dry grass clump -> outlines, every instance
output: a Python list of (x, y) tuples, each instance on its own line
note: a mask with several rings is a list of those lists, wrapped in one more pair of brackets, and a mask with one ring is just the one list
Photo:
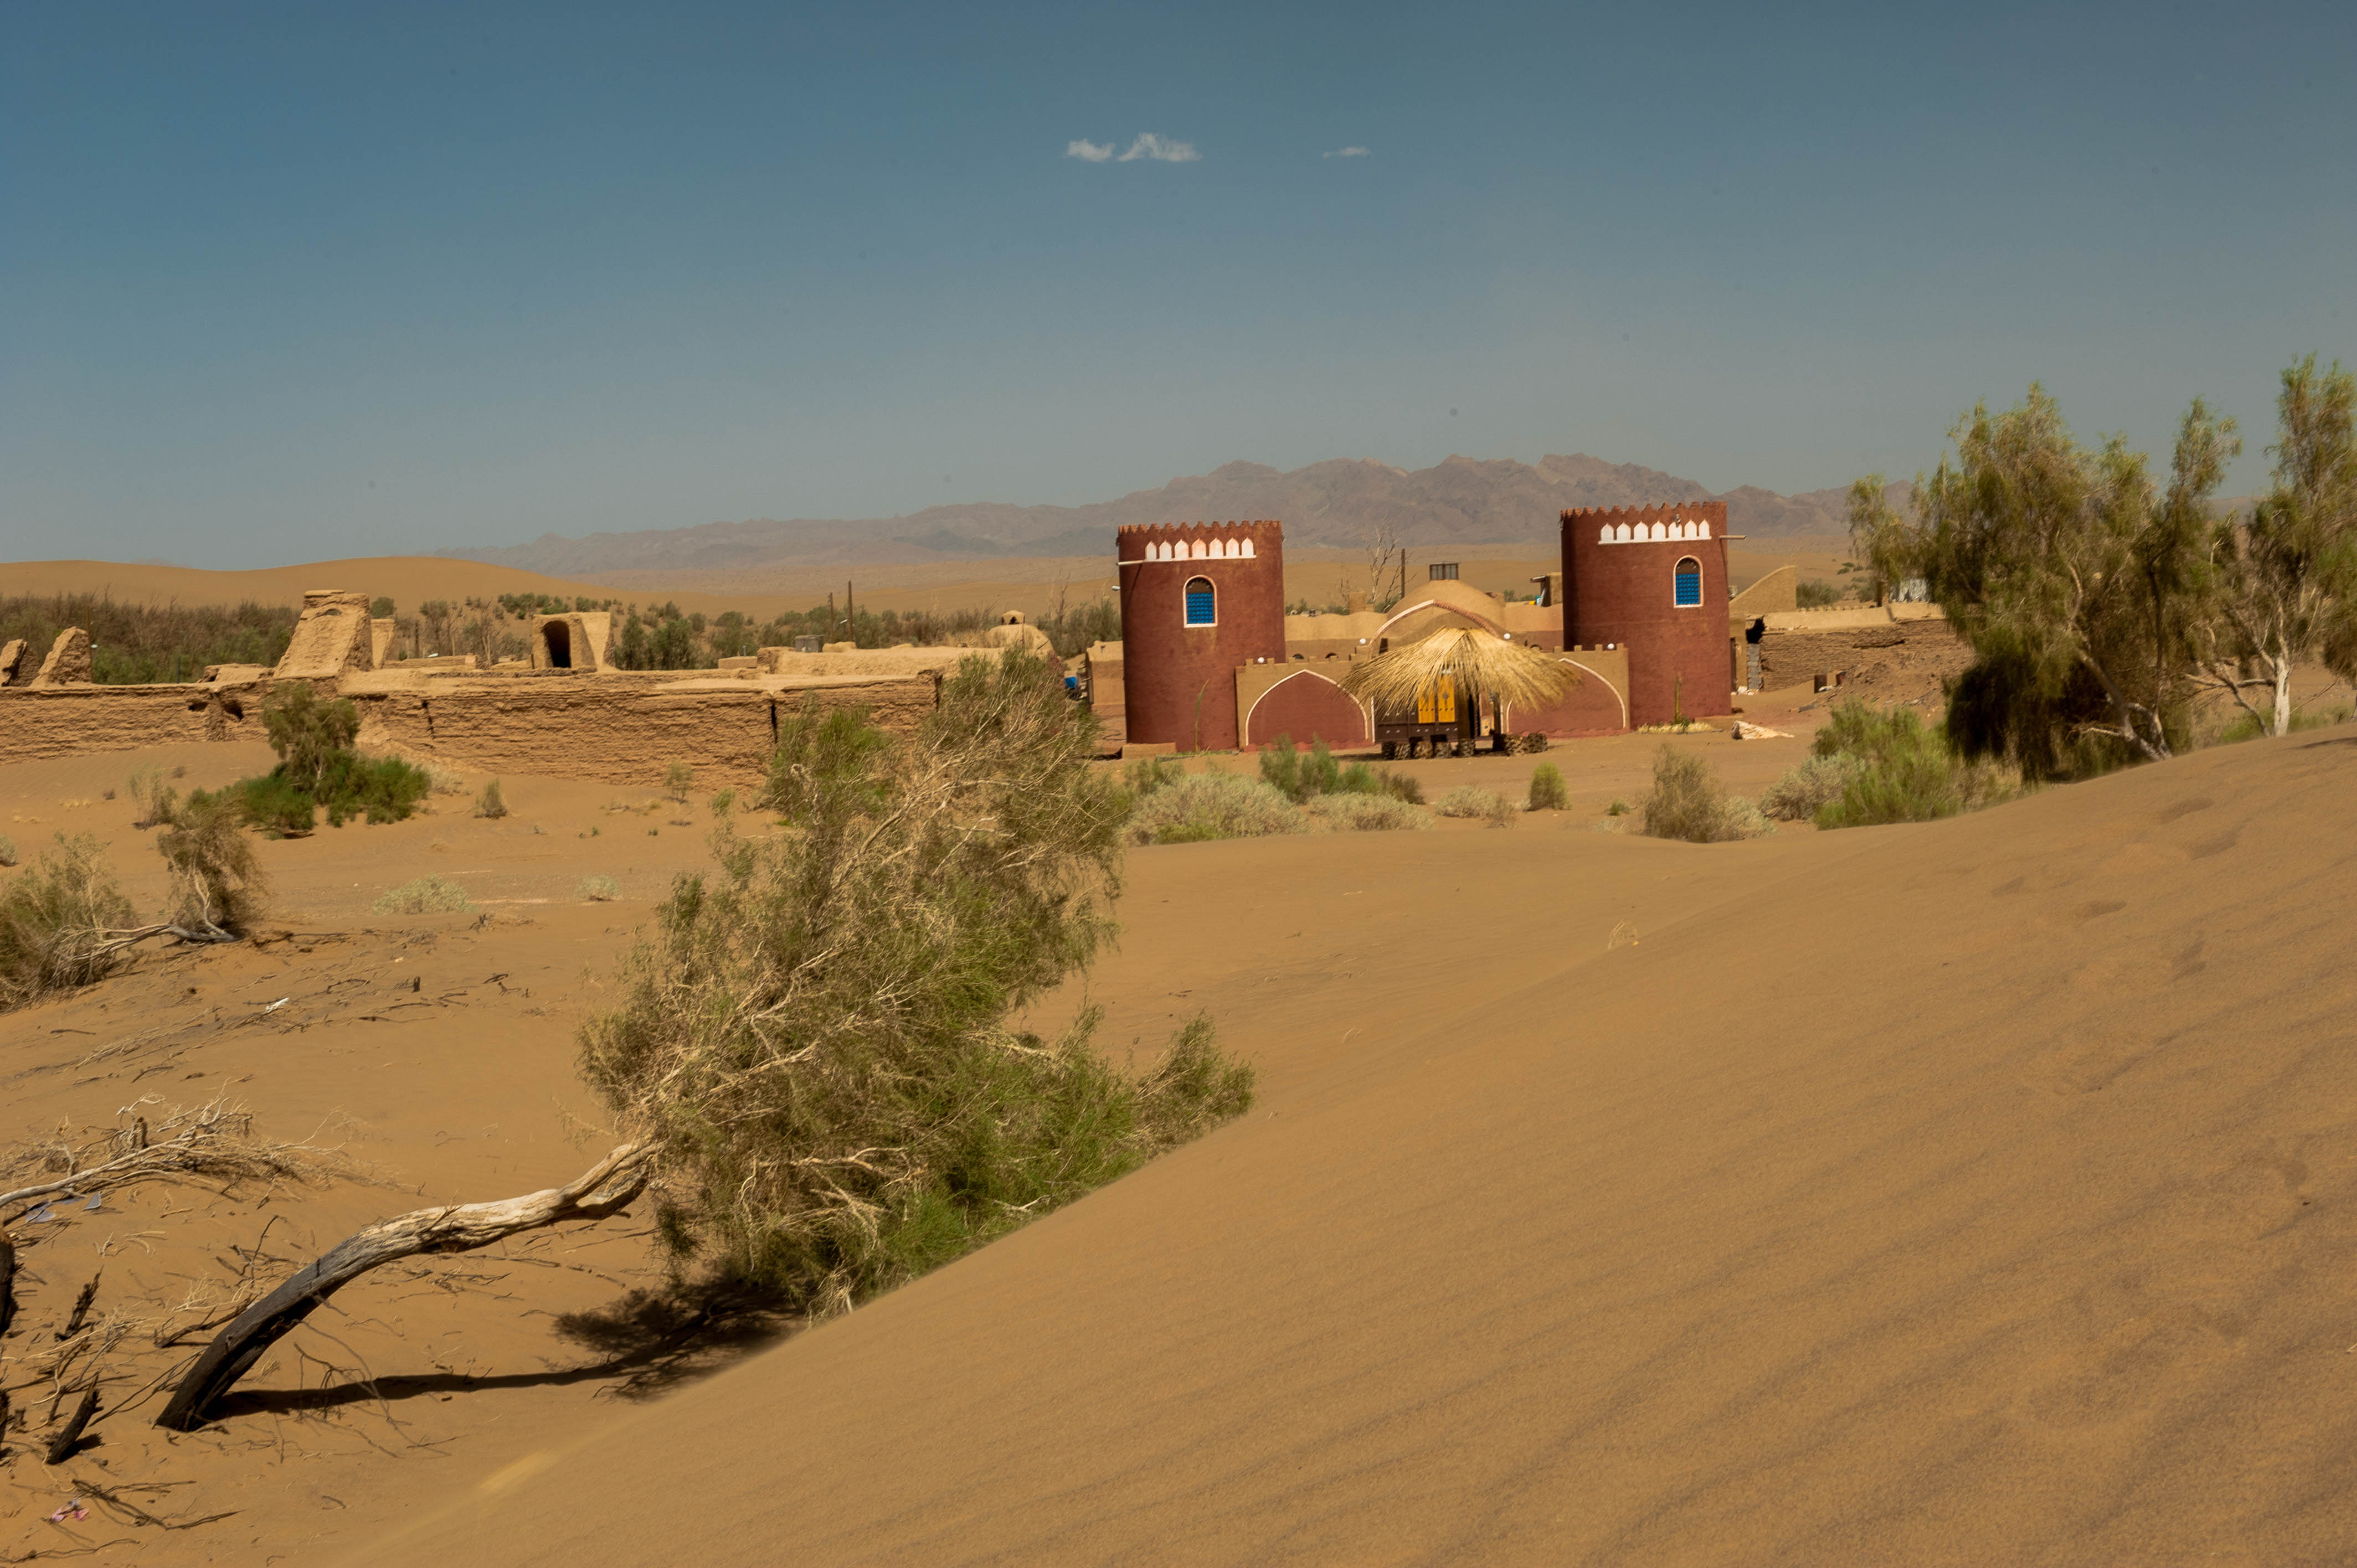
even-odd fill
[(1433, 823), (1432, 811), (1393, 794), (1341, 793), (1314, 799), (1304, 809), (1320, 827), (1334, 831), (1408, 831), (1431, 829)]
[(0, 868), (15, 867), (18, 863), (18, 855), (17, 847), (13, 838), (0, 833)]
[(823, 713), (813, 698), (781, 731), (764, 801), (783, 818), (784, 832), (753, 841), (716, 829), (717, 871), (682, 876), (623, 972), (624, 1002), (583, 1029), (583, 1069), (630, 1136), (651, 1138), (662, 1151), (657, 1226), (676, 1254), (703, 1253), (813, 1316), (834, 1312), (920, 1273), (1121, 1175), (1249, 1103), (1250, 1071), (1222, 1056), (1202, 1019), (1181, 1030), (1160, 1062), (1140, 1074), (1114, 1067), (1090, 1046), (1093, 1012), (1055, 1041), (1010, 1030), (1007, 1016), (1089, 961), (1109, 936), (1127, 796), (1091, 768), (1095, 724), (1037, 658), (1011, 650), (965, 660), (913, 738), (895, 738), (856, 711)]
[(125, 948), (108, 942), (109, 934), (130, 928), (135, 918), (132, 904), (122, 893), (94, 835), (58, 835), (58, 849), (45, 853), (0, 888), (0, 1009), (17, 1007), (42, 994), (95, 983), (127, 960)]
[(1697, 753), (1665, 744), (1657, 754), (1652, 789), (1641, 805), (1641, 831), (1648, 835), (1700, 843), (1726, 842), (1755, 837), (1772, 831), (1752, 800), (1727, 795), (1707, 761)]
[(1858, 765), (1848, 756), (1812, 757), (1790, 769), (1762, 794), (1759, 802), (1766, 815), (1778, 821), (1812, 822), (1824, 806), (1841, 797)]
[(1502, 828), (1511, 824), (1514, 811), (1513, 805), (1493, 790), (1469, 784), (1460, 786), (1447, 792), (1432, 807), (1438, 815), (1455, 818), (1480, 818), (1492, 827)]
[(466, 911), (473, 907), (464, 888), (436, 875), (430, 874), (386, 891), (374, 901), (371, 910), (378, 914), (409, 915)]
[(615, 878), (601, 874), (583, 877), (577, 887), (577, 895), (586, 901), (594, 902), (612, 901), (619, 897), (619, 887)]
[(1534, 769), (1529, 784), (1525, 809), (1533, 811), (1567, 810), (1569, 803), (1567, 785), (1560, 770), (1552, 763), (1544, 763)]
[(477, 797), (472, 813), (475, 818), (495, 820), (505, 818), (509, 812), (499, 780), (495, 779), (487, 783)]
[(1174, 843), (1309, 832), (1310, 822), (1281, 790), (1263, 780), (1225, 773), (1182, 774), (1137, 801), (1128, 820), (1127, 835), (1135, 843)]

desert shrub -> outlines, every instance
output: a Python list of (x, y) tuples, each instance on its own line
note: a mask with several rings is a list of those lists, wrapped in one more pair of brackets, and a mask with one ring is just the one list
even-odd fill
[(245, 779), (226, 788), (221, 793), (235, 800), (243, 822), (272, 838), (299, 837), (312, 832), (316, 825), (316, 802), (312, 796), (274, 774)]
[(1810, 757), (1786, 772), (1762, 794), (1760, 804), (1767, 816), (1781, 821), (1803, 822), (1813, 820), (1820, 810), (1830, 801), (1839, 799), (1857, 767), (1855, 759), (1846, 756), (1824, 757)]
[(1796, 605), (1801, 608), (1824, 607), (1839, 603), (1847, 596), (1847, 590), (1842, 585), (1822, 579), (1804, 579), (1797, 583), (1795, 589)]
[(372, 904), (375, 914), (414, 914), (462, 912), (473, 907), (464, 888), (436, 875), (430, 874), (384, 892)]
[(583, 1028), (583, 1070), (628, 1132), (659, 1143), (658, 1230), (679, 1256), (700, 1252), (814, 1316), (842, 1310), (1066, 1202), (1249, 1103), (1250, 1071), (1222, 1057), (1204, 1021), (1181, 1030), (1158, 1065), (1141, 1074), (1116, 1069), (1090, 1047), (1093, 1011), (1053, 1042), (1009, 1030), (1008, 1015), (1089, 962), (1109, 935), (1127, 794), (1092, 767), (1095, 725), (1038, 658), (1009, 649), (996, 660), (966, 659), (913, 737), (899, 741), (855, 711), (821, 712), (814, 700), (781, 727), (767, 797), (788, 831), (752, 841), (716, 829), (716, 871), (682, 875), (623, 971), (623, 1003)]
[[(2348, 705), (2329, 705), (2319, 709), (2296, 709), (2289, 717), (2287, 733), (2297, 733), (2334, 725), (2348, 721), (2352, 711)], [(2222, 727), (2208, 744), (2214, 745), (2236, 744), (2263, 736), (2269, 733), (2267, 723), (2259, 714), (2244, 712)]]
[(1171, 843), (1308, 832), (1309, 824), (1296, 806), (1277, 788), (1263, 780), (1222, 772), (1184, 776), (1136, 802), (1129, 820), (1128, 835), (1135, 843)]
[(1706, 844), (1755, 836), (1768, 827), (1755, 805), (1746, 799), (1728, 799), (1708, 762), (1700, 754), (1665, 744), (1657, 754), (1652, 789), (1641, 806), (1641, 832), (1652, 836)]
[(694, 779), (694, 768), (683, 762), (674, 761), (667, 767), (663, 782), (663, 790), (667, 797), (683, 805), (686, 804)]
[(1514, 807), (1494, 791), (1475, 785), (1463, 785), (1450, 790), (1434, 803), (1433, 811), (1439, 815), (1455, 818), (1480, 818), (1494, 827), (1504, 827), (1511, 822)]
[(307, 682), (274, 683), (264, 703), (264, 716), (267, 740), (282, 760), (276, 773), (295, 788), (320, 798), (324, 777), (339, 757), (350, 753), (361, 722), (356, 706), (346, 699), (325, 700)]
[(733, 789), (724, 789), (715, 793), (708, 801), (708, 808), (715, 817), (724, 817), (735, 807), (736, 792)]
[(0, 835), (0, 867), (15, 867), (18, 863), (18, 856), (16, 845), (13, 838), (6, 835)]
[(134, 908), (121, 891), (94, 835), (58, 836), (58, 849), (47, 852), (0, 887), (0, 1010), (18, 1006), (46, 993), (93, 983), (127, 961), (127, 951), (108, 947), (103, 934), (131, 927)]
[(495, 779), (488, 782), (477, 797), (472, 813), (476, 818), (495, 820), (506, 817), (509, 812), (499, 780)]
[(1616, 799), (1609, 804), (1606, 810), (1606, 816), (1615, 818), (1630, 814), (1631, 809), (1626, 802)]
[(2016, 778), (1995, 763), (1964, 761), (1946, 735), (1925, 725), (1912, 708), (1877, 709), (1857, 698), (1838, 703), (1813, 742), (1817, 757), (1846, 757), (1852, 766), (1840, 795), (1819, 807), (1815, 819), (1819, 827), (1829, 829), (1934, 820), (1996, 803), (2018, 792)]
[(405, 821), (431, 791), (431, 779), (423, 770), (397, 757), (364, 758), (356, 753), (343, 752), (323, 778), (320, 798), (331, 825), (340, 827), (350, 818), (363, 814), (370, 824)]
[(1186, 777), (1184, 766), (1176, 757), (1145, 757), (1133, 761), (1125, 771), (1124, 783), (1134, 800), (1142, 800), (1166, 787)]
[(1567, 786), (1561, 772), (1554, 764), (1540, 764), (1534, 771), (1528, 788), (1526, 808), (1531, 811), (1560, 811), (1567, 809), (1569, 802)]
[(593, 874), (581, 879), (577, 888), (578, 896), (586, 901), (595, 902), (612, 901), (619, 897), (618, 884), (612, 876)]
[(226, 935), (242, 933), (261, 913), (266, 885), (252, 841), (241, 826), (243, 817), (241, 801), (231, 790), (211, 794), (199, 789), (175, 809), (156, 844), (171, 875), (172, 900), (167, 918), (184, 930)]
[(1321, 827), (1337, 831), (1388, 831), (1429, 829), (1432, 825), (1431, 811), (1387, 793), (1344, 791), (1314, 800), (1305, 809)]
[[(1343, 772), (1323, 738), (1314, 740), (1309, 753), (1297, 753), (1289, 736), (1280, 734), (1260, 756), (1260, 778), (1297, 804), (1312, 797), (1341, 791)], [(1372, 771), (1360, 763), (1351, 768), (1353, 792), (1371, 788)]]

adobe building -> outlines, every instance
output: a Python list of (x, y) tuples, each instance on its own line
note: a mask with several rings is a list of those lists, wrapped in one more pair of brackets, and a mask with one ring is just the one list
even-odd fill
[(1234, 750), (1240, 746), (1237, 670), (1286, 660), (1282, 524), (1273, 521), (1124, 527), (1116, 532), (1116, 553), (1125, 664), (1121, 681), (1126, 738), (1130, 743), (1171, 744), (1180, 750)]
[(1721, 717), (1731, 713), (1729, 593), (1724, 502), (1684, 502), (1648, 507), (1570, 509), (1560, 512), (1564, 587), (1564, 636), (1571, 643), (1605, 645), (1628, 650), (1630, 717), (1632, 727), (1671, 724), (1681, 718)]

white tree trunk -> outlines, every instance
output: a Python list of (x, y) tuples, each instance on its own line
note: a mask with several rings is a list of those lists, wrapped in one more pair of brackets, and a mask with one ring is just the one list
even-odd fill
[(2273, 721), (2271, 734), (2279, 736), (2288, 733), (2291, 712), (2291, 660), (2287, 657), (2280, 657), (2275, 661)]

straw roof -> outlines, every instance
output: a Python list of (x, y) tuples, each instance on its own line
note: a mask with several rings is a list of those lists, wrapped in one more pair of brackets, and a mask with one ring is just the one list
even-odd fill
[(1580, 682), (1577, 671), (1526, 644), (1511, 641), (1481, 629), (1448, 629), (1354, 665), (1341, 683), (1345, 692), (1385, 708), (1412, 706), (1420, 693), (1436, 687), (1441, 679), (1453, 679), (1459, 692), (1475, 703), (1497, 697), (1512, 707), (1536, 707), (1550, 703)]

